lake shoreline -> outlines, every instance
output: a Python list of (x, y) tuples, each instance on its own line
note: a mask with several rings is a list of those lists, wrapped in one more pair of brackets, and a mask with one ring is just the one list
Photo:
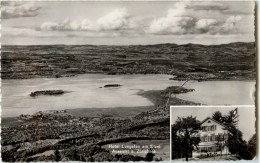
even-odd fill
[[(67, 109), (63, 109), (67, 111), (67, 112), (76, 116), (81, 116), (83, 115), (87, 117), (98, 117), (104, 115), (102, 116), (113, 117), (118, 117), (125, 118), (129, 116), (131, 117), (143, 112), (150, 111), (155, 109), (159, 106), (163, 106), (166, 102), (167, 98), (166, 97), (162, 97), (161, 98), (160, 93), (166, 90), (167, 88), (164, 90), (153, 90), (145, 91), (139, 90), (139, 91), (136, 95), (143, 97), (147, 99), (153, 103), (153, 105), (148, 106), (144, 106), (124, 107), (118, 107), (98, 108), (92, 108), (94, 107), (88, 108), (83, 108)], [(199, 103), (195, 103), (190, 101), (183, 100), (175, 97), (171, 97), (169, 103), (169, 104), (178, 105), (200, 105)], [(10, 116), (8, 117), (2, 117), (2, 119), (7, 118), (13, 118), (18, 116)], [(55, 109), (53, 110), (48, 110), (50, 111), (55, 111)], [(47, 113), (49, 111), (47, 110), (46, 110)], [(127, 110), (127, 112), (124, 111)], [(56, 110), (59, 111), (61, 110)], [(121, 115), (123, 114), (124, 116)]]
[[(65, 158), (70, 158), (71, 153), (90, 162), (100, 157), (114, 158), (113, 154), (99, 145), (106, 143), (116, 143), (134, 139), (161, 140), (170, 145), (170, 105), (202, 105), (191, 100), (180, 98), (179, 95), (188, 95), (198, 90), (196, 86), (204, 91), (207, 84), (211, 86), (208, 90), (214, 95), (217, 102), (222, 101), (217, 96), (226, 91), (230, 86), (235, 85), (229, 91), (232, 96), (239, 95), (245, 97), (242, 93), (252, 87), (252, 83), (236, 82), (213, 82), (217, 81), (248, 81), (256, 79), (255, 58), (255, 43), (231, 43), (233, 44), (207, 46), (203, 45), (189, 44), (185, 45), (167, 44), (131, 46), (69, 46), (65, 45), (41, 46), (3, 46), (1, 78), (3, 87), (2, 94), (2, 115), (19, 115), (11, 118), (3, 117), (2, 122), (1, 141), (3, 162), (24, 162), (46, 160), (53, 160), (52, 155), (37, 155), (46, 151), (57, 150)], [(57, 90), (72, 91), (70, 93), (59, 96), (41, 96), (37, 99), (30, 97), (30, 92), (42, 90)], [(107, 84), (121, 84), (113, 88), (103, 88)], [(129, 155), (127, 160), (144, 159), (139, 157)], [(209, 94), (198, 94), (199, 98), (208, 97)], [(178, 92), (173, 88), (182, 87)], [(215, 83), (220, 83), (221, 87), (217, 87)], [(223, 90), (218, 95), (216, 90)], [(120, 160), (127, 157), (122, 155)], [(144, 144), (142, 140), (139, 144)], [(147, 145), (152, 143), (147, 141)]]
[[(78, 80), (87, 79), (87, 80), (91, 79), (90, 82), (93, 82), (92, 78), (96, 81), (100, 81), (100, 78), (103, 83), (97, 85), (93, 87), (91, 85), (90, 89), (97, 87), (97, 89), (101, 89), (103, 91), (100, 87), (105, 85), (103, 84), (114, 83), (119, 83), (123, 82), (122, 86), (124, 90), (126, 88), (131, 91), (134, 90), (138, 90), (137, 92), (131, 95), (136, 95), (144, 98), (148, 100), (152, 104), (145, 103), (144, 105), (137, 103), (137, 106), (111, 106), (105, 107), (103, 106), (95, 107), (89, 106), (91, 107), (78, 107), (62, 108), (58, 108), (55, 110), (72, 110), (79, 113), (81, 112), (85, 113), (89, 110), (95, 110), (95, 115), (99, 111), (104, 112), (104, 114), (116, 114), (122, 110), (131, 110), (131, 113), (128, 114), (129, 117), (135, 114), (132, 112), (139, 112), (140, 109), (145, 111), (150, 110), (151, 106), (153, 109), (158, 101), (154, 99), (160, 99), (160, 92), (165, 90), (159, 90), (158, 89), (153, 90), (153, 87), (149, 88), (145, 88), (145, 91), (142, 91), (144, 87), (139, 87), (141, 86), (135, 88), (134, 84), (135, 80), (131, 81), (131, 75), (119, 75), (115, 76), (115, 81), (112, 75), (105, 75), (105, 76), (97, 74), (92, 74), (89, 76), (84, 76), (87, 74), (83, 74), (83, 76), (80, 75), (73, 77), (73, 82)], [(170, 103), (172, 105), (196, 105), (207, 104), (207, 103), (196, 100), (184, 97), (183, 97), (197, 92), (197, 87), (194, 92), (182, 93), (174, 97), (172, 94), (172, 99)], [(143, 80), (146, 81), (153, 80), (157, 78), (165, 78), (157, 81), (160, 82), (167, 83), (171, 85), (182, 85), (184, 82), (173, 80), (167, 80), (168, 75), (163, 76), (151, 75), (137, 75), (135, 76), (138, 82)], [(236, 80), (217, 80), (203, 81), (199, 82), (195, 80), (190, 80), (183, 86), (192, 89), (194, 88), (192, 83), (195, 82), (200, 85), (204, 85), (210, 82), (220, 81), (221, 82), (228, 81), (240, 82)], [(59, 83), (59, 80), (64, 81), (64, 77), (56, 80), (49, 80), (49, 78), (45, 78), (47, 83), (53, 81)], [(242, 80), (241, 82), (256, 82), (251, 80)], [(36, 79), (34, 83), (37, 85), (40, 80)], [(128, 81), (126, 86), (123, 81)], [(13, 116), (6, 116), (9, 117), (14, 117), (20, 115), (15, 115)], [(5, 83), (1, 83), (4, 85), (1, 87), (5, 86)], [(48, 97), (54, 99), (56, 97)], [(41, 110), (36, 111), (43, 111), (47, 109)], [(14, 80), (13, 82), (17, 81), (15, 78)], [(67, 79), (72, 79), (71, 77)], [(54, 105), (53, 109), (55, 109)], [(226, 84), (221, 84), (224, 85)], [(76, 92), (78, 91), (73, 91)], [(162, 105), (164, 104), (159, 104)]]
[(229, 77), (223, 76), (212, 78), (204, 78), (200, 79), (195, 77), (189, 77), (189, 75), (189, 73), (184, 73), (185, 75), (187, 74), (188, 76), (188, 77), (184, 77), (186, 78), (176, 76), (176, 74), (168, 73), (149, 73), (145, 74), (139, 73), (123, 74), (117, 73), (119, 74), (112, 74), (100, 72), (85, 72), (87, 73), (74, 74), (66, 75), (58, 77), (52, 76), (39, 76), (24, 78), (2, 78), (2, 80), (19, 80), (38, 79), (55, 79), (66, 78), (77, 77), (83, 75), (105, 75), (111, 76), (122, 75), (145, 75), (143, 76), (150, 75), (169, 75), (173, 77), (168, 79), (170, 80), (177, 81), (188, 81), (186, 80), (202, 82), (209, 81), (256, 81), (256, 78), (251, 78), (241, 76), (237, 76)]

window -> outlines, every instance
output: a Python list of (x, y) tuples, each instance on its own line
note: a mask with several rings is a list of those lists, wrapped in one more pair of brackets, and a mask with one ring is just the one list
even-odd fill
[(210, 135), (212, 136), (212, 141), (215, 141), (215, 135), (214, 134)]
[(224, 139), (224, 135), (220, 133), (219, 132), (218, 137), (219, 141), (223, 141)]
[(209, 136), (208, 135), (208, 140), (209, 142), (214, 141), (215, 141), (215, 135), (213, 134)]
[(206, 137), (208, 136), (205, 135), (200, 138), (201, 140), (201, 142), (206, 142)]
[(217, 130), (216, 129), (216, 125), (212, 125), (211, 127), (210, 125), (210, 130), (213, 131)]

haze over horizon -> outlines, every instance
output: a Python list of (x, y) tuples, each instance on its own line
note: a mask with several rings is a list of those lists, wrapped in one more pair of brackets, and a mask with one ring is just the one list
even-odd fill
[(121, 45), (115, 44), (109, 44), (111, 45), (107, 44), (28, 44), (24, 45), (20, 44), (21, 45), (16, 44), (18, 45), (8, 44), (3, 44), (0, 46), (55, 46), (53, 45), (64, 46), (62, 45), (67, 46), (67, 45), (70, 46), (145, 46), (162, 45), (170, 44), (172, 45), (174, 44), (178, 46), (185, 45), (190, 45), (188, 44), (195, 45), (211, 46), (218, 45), (225, 45), (229, 44), (244, 43), (255, 43), (255, 41), (253, 42), (231, 42), (227, 43), (211, 44), (207, 44), (191, 43), (185, 43), (181, 44), (173, 43), (163, 43), (147, 44), (125, 44)]
[(255, 3), (252, 1), (240, 1), (235, 3), (224, 1), (202, 2), (197, 2), (161, 1), (163, 2), (147, 1), (115, 1), (111, 2), (91, 1), (74, 2), (70, 1), (66, 2), (56, 2), (52, 1), (44, 2), (40, 1), (36, 2), (2, 2), (2, 37), (1, 39), (2, 45), (51, 45), (55, 44), (76, 45), (148, 45), (155, 44), (174, 43), (179, 45), (191, 43), (194, 44), (213, 45), (224, 44), (235, 42), (255, 42), (254, 27), (254, 11)]

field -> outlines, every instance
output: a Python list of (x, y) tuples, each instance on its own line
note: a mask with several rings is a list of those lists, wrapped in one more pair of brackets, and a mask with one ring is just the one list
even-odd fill
[(203, 80), (226, 79), (238, 80), (255, 79), (255, 43), (231, 43), (229, 44), (205, 46), (207, 45), (189, 44), (184, 45), (170, 44), (144, 45), (118, 46), (70, 45), (57, 45), (35, 46), (2, 46), (2, 56), (1, 61), (2, 67), (1, 74), (3, 79), (21, 79), (41, 77), (56, 77), (73, 76), (79, 74), (90, 73), (119, 74), (165, 74), (174, 75), (176, 80), (185, 80), (189, 79), (196, 80)]
[[(170, 98), (168, 101), (168, 96), (165, 96), (164, 92), (170, 89), (160, 91), (144, 92), (140, 93), (154, 103), (154, 106), (127, 108), (129, 110), (118, 108), (111, 108), (102, 113), (94, 109), (81, 109), (39, 112), (31, 115), (21, 115), (18, 117), (2, 119), (3, 126), (1, 135), (2, 137), (2, 157), (4, 161), (54, 161), (55, 157), (52, 152), (58, 149), (61, 154), (61, 160), (66, 161), (72, 160), (101, 161), (113, 160), (116, 161), (145, 160), (146, 152), (139, 155), (124, 155), (116, 156), (106, 149), (102, 148), (102, 146), (115, 143), (140, 142), (148, 143), (153, 142), (162, 144), (162, 151), (158, 152), (155, 157), (160, 160), (169, 160), (167, 153), (169, 146), (170, 129), (169, 128), (169, 105), (173, 103), (185, 104), (194, 104), (190, 102), (175, 98)], [(105, 156), (100, 158), (100, 154)]]
[[(121, 154), (117, 155), (112, 154), (106, 147), (110, 144), (124, 143), (125, 144), (148, 144), (153, 142), (157, 145), (162, 143), (162, 151), (154, 156), (159, 160), (169, 160), (167, 153), (169, 146), (166, 142), (170, 139), (170, 122), (169, 105), (200, 105), (200, 104), (180, 99), (169, 95), (173, 93), (177, 94), (192, 91), (183, 87), (169, 87), (164, 90), (141, 91), (137, 94), (144, 97), (153, 102), (153, 105), (144, 107), (114, 108), (106, 108), (98, 110), (94, 108), (65, 110), (55, 111), (38, 112), (34, 114), (22, 115), (14, 118), (2, 118), (2, 130), (1, 134), (2, 156), (3, 161), (11, 162), (18, 161), (54, 161), (58, 159), (60, 161), (145, 161), (145, 153), (138, 155)], [(69, 45), (23, 46), (2, 46), (1, 67), (1, 76), (3, 80), (14, 79), (43, 78), (53, 78), (68, 77), (86, 73), (119, 74), (168, 74), (173, 76), (172, 80), (255, 80), (256, 69), (255, 68), (255, 47), (254, 43), (230, 43), (232, 44), (216, 45), (211, 46), (191, 44), (183, 45), (169, 44), (147, 45), (117, 46)]]

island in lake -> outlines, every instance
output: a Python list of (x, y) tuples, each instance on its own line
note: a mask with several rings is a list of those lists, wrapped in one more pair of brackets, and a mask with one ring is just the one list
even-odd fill
[(38, 91), (32, 92), (31, 91), (30, 96), (34, 97), (42, 95), (61, 95), (65, 93), (63, 90), (46, 90), (42, 91)]
[[(202, 103), (180, 98), (178, 96), (196, 92), (196, 90), (186, 84), (198, 81), (202, 84), (206, 81), (236, 81), (240, 82), (249, 81), (255, 81), (256, 70), (255, 61), (255, 43), (231, 43), (220, 45), (207, 45), (190, 44), (182, 45), (172, 44), (113, 46), (77, 45), (16, 46), (2, 46), (1, 71), (4, 94), (2, 107), (3, 111), (1, 140), (3, 161), (11, 162), (18, 161), (147, 161), (147, 153), (139, 154), (119, 153), (115, 155), (107, 145), (112, 144), (138, 144), (142, 142), (147, 145), (160, 146), (159, 153), (154, 155), (154, 161), (169, 160), (170, 121), (170, 105), (201, 105)], [(103, 103), (108, 105), (116, 100), (108, 96), (115, 96), (123, 99), (116, 102), (122, 104), (126, 103), (130, 106), (121, 105), (116, 107), (87, 107), (89, 102), (97, 102), (97, 106)], [(20, 112), (18, 116), (4, 116), (10, 108)], [(60, 96), (48, 96), (64, 94), (65, 90), (71, 91), (72, 87), (74, 92)], [(62, 109), (64, 103), (76, 107)], [(139, 75), (139, 80), (130, 80), (131, 76)], [(82, 74), (100, 74), (105, 76), (99, 77), (94, 75), (86, 76)], [(35, 99), (28, 97), (27, 91), (31, 92), (31, 96), (39, 96)], [(152, 74), (157, 74), (146, 79), (144, 83), (140, 84), (144, 77), (148, 77)], [(19, 101), (20, 95), (25, 102), (16, 103), (11, 100)], [(115, 87), (118, 89), (99, 89), (100, 85), (106, 88)], [(30, 108), (31, 113), (23, 112), (26, 108)], [(140, 103), (140, 106), (131, 106), (135, 103)], [(159, 74), (170, 75), (163, 78)], [(13, 85), (16, 91), (10, 91)], [(17, 98), (14, 93), (20, 93)], [(108, 83), (121, 83), (119, 84), (106, 84)], [(80, 98), (87, 93), (88, 96)], [(28, 86), (23, 82), (28, 81)], [(126, 97), (121, 97), (128, 92)], [(91, 95), (91, 91), (97, 93)], [(89, 76), (91, 79), (85, 81)], [(86, 106), (80, 108), (75, 106)], [(83, 103), (90, 98), (91, 100)]]
[(108, 87), (120, 87), (122, 85), (118, 84), (108, 84), (104, 86), (105, 88)]

